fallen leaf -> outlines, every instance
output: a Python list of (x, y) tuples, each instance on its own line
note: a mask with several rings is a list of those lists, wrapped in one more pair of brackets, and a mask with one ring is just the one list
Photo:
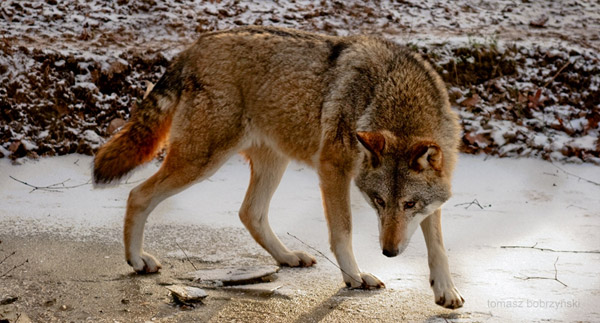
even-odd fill
[(478, 94), (473, 94), (472, 96), (460, 102), (460, 105), (464, 107), (470, 108), (476, 105), (480, 100), (480, 98)]
[(533, 96), (529, 95), (528, 96), (529, 104), (528, 102), (528, 107), (532, 109), (539, 110), (540, 99), (541, 95), (541, 89), (538, 89)]

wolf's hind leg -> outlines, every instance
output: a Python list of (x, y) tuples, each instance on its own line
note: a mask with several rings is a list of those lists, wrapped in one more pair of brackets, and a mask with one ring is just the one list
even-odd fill
[[(191, 163), (187, 149), (181, 150), (182, 145), (176, 142), (171, 144), (166, 158), (158, 172), (130, 192), (126, 211), (124, 231), (124, 239), (126, 259), (137, 273), (153, 273), (158, 271), (161, 267), (160, 263), (151, 255), (143, 251), (143, 231), (149, 213), (162, 201), (168, 197), (180, 192), (192, 184), (210, 176), (234, 152), (230, 149), (223, 148), (218, 151), (199, 153), (192, 148), (195, 157)], [(190, 143), (185, 143), (189, 148)]]
[(430, 284), (433, 290), (436, 304), (444, 307), (453, 309), (462, 307), (464, 303), (464, 299), (457, 290), (450, 275), (448, 261), (442, 239), (441, 220), (441, 210), (439, 209), (421, 222), (421, 226), (425, 239), (428, 252), (428, 261), (430, 269)]
[(256, 241), (274, 257), (279, 264), (292, 267), (302, 266), (304, 267), (311, 266), (317, 262), (314, 257), (302, 251), (291, 251), (286, 247), (282, 243), (274, 233), (269, 225), (268, 216), (268, 210), (271, 198), (279, 183), (289, 161), (287, 158), (269, 148), (263, 146), (259, 147), (252, 147), (242, 152), (250, 160), (251, 170), (251, 177), (249, 186), (243, 203), (239, 213), (240, 219)]

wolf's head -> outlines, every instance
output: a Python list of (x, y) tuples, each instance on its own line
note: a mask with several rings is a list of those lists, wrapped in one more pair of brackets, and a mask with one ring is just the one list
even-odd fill
[(392, 257), (404, 251), (412, 235), (422, 220), (431, 214), (443, 204), (451, 195), (450, 177), (444, 171), (444, 157), (441, 148), (435, 142), (425, 139), (413, 139), (409, 141), (401, 140), (388, 131), (358, 132), (357, 137), (364, 150), (365, 157), (361, 164), (359, 172), (355, 179), (356, 184), (367, 200), (377, 211), (379, 219), (380, 242), (385, 256)]

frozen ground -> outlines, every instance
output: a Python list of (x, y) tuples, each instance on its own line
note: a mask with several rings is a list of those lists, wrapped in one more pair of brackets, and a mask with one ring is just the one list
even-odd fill
[[(375, 214), (355, 189), (352, 193), (354, 217), (354, 245), (359, 266), (383, 279), (388, 289), (372, 292), (350, 291), (344, 289), (339, 271), (319, 254), (317, 267), (306, 269), (283, 269), (271, 286), (280, 287), (272, 297), (246, 291), (210, 290), (205, 305), (192, 309), (173, 306), (163, 285), (180, 281), (176, 278), (194, 269), (182, 253), (183, 248), (197, 268), (274, 264), (273, 260), (253, 241), (238, 219), (237, 214), (249, 177), (248, 167), (237, 155), (211, 178), (164, 202), (151, 214), (146, 232), (146, 248), (160, 258), (164, 266), (161, 274), (152, 276), (129, 275), (130, 269), (124, 262), (120, 243), (124, 208), (128, 192), (137, 182), (153, 173), (158, 166), (152, 163), (119, 187), (97, 190), (88, 185), (50, 191), (32, 188), (13, 180), (9, 176), (41, 187), (65, 181), (64, 186), (76, 186), (89, 181), (91, 158), (80, 154), (25, 162), (22, 166), (13, 166), (7, 158), (0, 161), (0, 260), (16, 251), (15, 255), (0, 263), (0, 275), (28, 259), (27, 263), (1, 278), (0, 294), (20, 297), (16, 302), (0, 307), (0, 317), (28, 317), (35, 321), (89, 320), (94, 321), (189, 321), (193, 320), (232, 321), (379, 321), (426, 320), (434, 322), (579, 321), (600, 321), (600, 253), (553, 252), (530, 249), (500, 248), (504, 246), (533, 246), (568, 251), (600, 251), (600, 186), (567, 174), (571, 173), (596, 183), (600, 182), (600, 167), (592, 165), (555, 164), (531, 159), (501, 159), (462, 155), (454, 179), (454, 197), (443, 206), (443, 226), (451, 269), (456, 284), (466, 300), (465, 307), (454, 312), (435, 306), (428, 282), (426, 251), (421, 233), (416, 233), (408, 249), (396, 258), (384, 258), (378, 245)], [(288, 246), (313, 252), (286, 233), (298, 237), (331, 258), (316, 174), (302, 165), (291, 164), (271, 204), (270, 217), (274, 230)]]

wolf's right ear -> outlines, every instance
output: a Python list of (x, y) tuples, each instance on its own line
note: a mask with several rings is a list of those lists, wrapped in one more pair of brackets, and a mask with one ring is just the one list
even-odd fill
[(384, 135), (378, 132), (363, 132), (359, 131), (357, 134), (357, 138), (361, 145), (368, 150), (371, 156), (371, 163), (374, 168), (378, 167), (381, 162), (381, 157), (385, 148), (386, 141)]

